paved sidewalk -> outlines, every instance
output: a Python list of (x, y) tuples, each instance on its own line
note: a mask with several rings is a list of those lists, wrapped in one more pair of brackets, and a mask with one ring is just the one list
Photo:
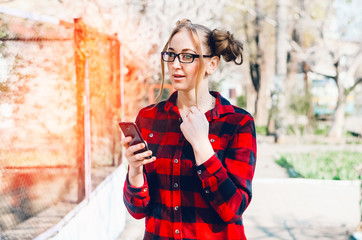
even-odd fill
[(359, 209), (360, 185), (358, 181), (353, 182), (349, 181), (331, 181), (296, 179), (255, 179), (253, 189), (254, 194), (252, 202), (244, 214), (244, 221), (246, 234), (249, 240), (272, 240), (276, 239), (307, 240), (311, 239), (326, 240), (347, 240), (351, 234), (355, 231), (360, 219)]
[(127, 211), (126, 222), (126, 227), (125, 229), (118, 238), (117, 240), (142, 240), (143, 238), (145, 227), (145, 219), (137, 220), (130, 216), (128, 212)]
[[(304, 145), (292, 144), (277, 145), (261, 140), (258, 144), (258, 156), (253, 187), (253, 200), (244, 214), (245, 229), (248, 240), (343, 240), (348, 240), (350, 235), (356, 230), (360, 220), (360, 181), (328, 181), (301, 179), (289, 179), (285, 170), (277, 165), (273, 160), (277, 155), (284, 152), (308, 152), (316, 150), (343, 150), (345, 146)], [(144, 220), (135, 220), (128, 215), (126, 229), (117, 240), (139, 240), (143, 238)], [(361, 146), (347, 146), (357, 151), (362, 151)]]

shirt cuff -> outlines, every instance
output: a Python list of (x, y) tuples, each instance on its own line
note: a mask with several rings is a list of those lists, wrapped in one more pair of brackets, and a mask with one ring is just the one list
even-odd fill
[(198, 166), (196, 166), (196, 171), (199, 177), (201, 178), (210, 177), (216, 174), (223, 166), (221, 162), (218, 158), (216, 154), (215, 152), (206, 162)]
[(148, 196), (149, 195), (149, 191), (147, 179), (144, 173), (143, 175), (144, 183), (141, 187), (135, 187), (131, 185), (129, 181), (129, 177), (128, 172), (126, 178), (127, 183), (127, 187), (126, 191), (130, 194), (136, 197), (140, 198), (144, 198)]

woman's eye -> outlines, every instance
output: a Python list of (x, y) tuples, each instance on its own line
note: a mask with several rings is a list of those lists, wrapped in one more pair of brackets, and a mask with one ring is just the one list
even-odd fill
[(171, 52), (169, 52), (168, 51), (167, 56), (171, 58), (175, 56), (175, 53)]
[(190, 54), (185, 54), (184, 57), (184, 59), (191, 59), (194, 57)]

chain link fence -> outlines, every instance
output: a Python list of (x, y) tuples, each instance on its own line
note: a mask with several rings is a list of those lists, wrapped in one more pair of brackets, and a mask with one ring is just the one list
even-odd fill
[[(0, 239), (33, 239), (38, 233), (33, 226), (23, 226), (26, 230), (19, 236), (17, 229), (31, 218), (63, 201), (77, 203), (84, 199), (84, 178), (91, 173), (84, 170), (84, 155), (88, 156), (94, 174), (93, 189), (109, 172), (109, 168), (120, 165), (120, 151), (117, 121), (120, 117), (120, 45), (116, 36), (107, 36), (87, 26), (78, 20), (82, 24), (64, 23), (56, 24), (0, 14)], [(98, 174), (106, 167), (106, 174)], [(84, 154), (84, 149), (89, 149), (88, 154)]]

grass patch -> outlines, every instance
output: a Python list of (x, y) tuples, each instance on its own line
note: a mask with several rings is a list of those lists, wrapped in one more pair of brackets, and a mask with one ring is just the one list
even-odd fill
[(325, 124), (318, 124), (315, 128), (314, 130), (314, 134), (318, 136), (326, 136), (324, 137), (328, 136), (328, 134), (330, 130), (330, 126), (329, 126)]
[(266, 136), (268, 132), (267, 127), (268, 126), (255, 126), (255, 130), (257, 134)]
[(294, 178), (298, 177), (303, 178), (336, 180), (362, 180), (361, 170), (362, 166), (361, 160), (362, 158), (362, 153), (358, 152), (342, 151), (330, 151), (326, 152), (303, 153), (297, 154), (283, 154), (279, 159), (275, 160), (277, 164), (285, 168), (288, 172), (289, 176)]

